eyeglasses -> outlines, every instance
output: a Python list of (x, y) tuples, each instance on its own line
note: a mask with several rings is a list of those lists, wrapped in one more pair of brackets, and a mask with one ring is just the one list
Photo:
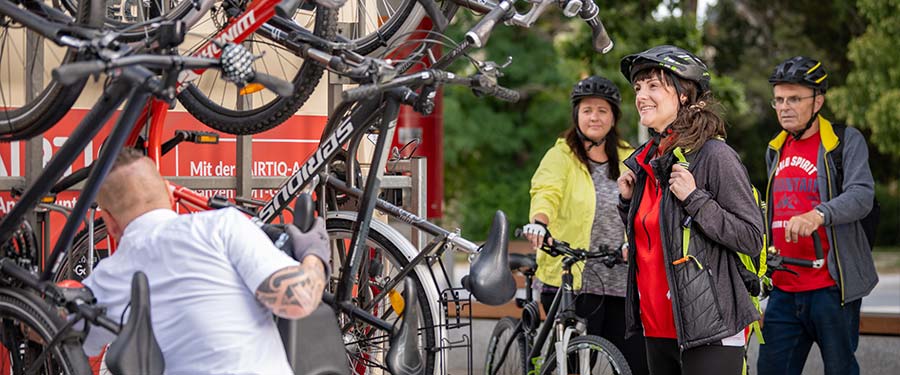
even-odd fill
[(773, 98), (770, 102), (772, 108), (777, 108), (778, 105), (782, 105), (786, 104), (790, 107), (794, 107), (802, 101), (802, 100), (815, 97), (815, 95), (805, 97), (801, 97), (793, 96), (785, 98), (779, 97)]

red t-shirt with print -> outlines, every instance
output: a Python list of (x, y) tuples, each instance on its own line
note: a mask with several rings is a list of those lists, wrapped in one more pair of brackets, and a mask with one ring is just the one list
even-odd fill
[[(780, 251), (783, 256), (802, 259), (815, 259), (814, 245), (811, 237), (800, 237), (797, 243), (786, 241), (784, 227), (791, 217), (803, 214), (813, 209), (821, 203), (817, 181), (817, 157), (821, 140), (819, 132), (814, 135), (798, 141), (789, 136), (784, 146), (775, 173), (772, 185), (772, 205), (773, 209), (772, 232), (772, 244)], [(773, 274), (773, 283), (777, 288), (790, 292), (800, 292), (820, 289), (836, 284), (829, 274), (827, 266), (817, 269), (788, 265), (797, 275), (786, 272), (777, 272)], [(828, 251), (825, 229), (823, 225), (818, 231), (826, 259)]]
[(649, 164), (643, 163), (651, 147), (646, 147), (644, 151), (636, 158), (640, 165), (648, 174), (642, 195), (641, 201), (634, 220), (636, 253), (637, 281), (641, 319), (645, 336), (660, 338), (677, 338), (675, 329), (673, 311), (666, 272), (660, 228), (660, 213), (659, 206), (664, 187), (660, 187)]

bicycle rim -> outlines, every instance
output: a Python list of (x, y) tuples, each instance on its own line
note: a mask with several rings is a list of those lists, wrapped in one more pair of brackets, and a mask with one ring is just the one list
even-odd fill
[[(172, 20), (181, 19), (191, 10), (193, 5), (191, 0), (104, 0), (106, 4), (103, 13), (103, 25), (108, 28), (120, 30), (154, 18), (161, 18), (165, 20)], [(155, 31), (153, 24), (142, 27), (138, 27), (126, 32), (121, 33), (118, 40), (125, 42), (133, 42), (144, 39)], [(62, 0), (62, 5), (70, 11), (74, 10), (82, 0)]]
[[(396, 60), (406, 59), (417, 60), (422, 58), (426, 50), (432, 47), (433, 43), (422, 43), (421, 38), (436, 39), (435, 35), (429, 35), (428, 31), (434, 28), (424, 27), (430, 25), (427, 21), (423, 21), (426, 17), (426, 13), (416, 0), (379, 0), (378, 7), (378, 17), (373, 17), (369, 14), (370, 10), (366, 9), (366, 15), (358, 16), (358, 24), (351, 24), (350, 39), (356, 44), (355, 52), (365, 55), (389, 58)], [(459, 7), (452, 0), (436, 0), (445, 18), (450, 21)], [(384, 19), (380, 26), (373, 23), (372, 19)], [(388, 8), (395, 3), (396, 7)]]
[(520, 320), (509, 317), (503, 317), (496, 325), (491, 335), (487, 350), (487, 354), (485, 362), (485, 375), (521, 375), (526, 373), (525, 360), (527, 356), (524, 339), (520, 332), (516, 332), (515, 329)]
[[(242, 43), (255, 55), (264, 55), (253, 64), (256, 71), (293, 83), (292, 96), (282, 97), (256, 84), (251, 84), (241, 88), (222, 80), (220, 71), (213, 69), (206, 70), (203, 74), (190, 80), (184, 87), (178, 98), (182, 105), (196, 118), (205, 124), (219, 131), (236, 135), (254, 134), (276, 127), (292, 116), (307, 101), (318, 84), (324, 71), (323, 67), (314, 61), (302, 59), (286, 48), (259, 34), (253, 34)], [(194, 54), (226, 24), (228, 7), (222, 7), (204, 17), (192, 28), (192, 32), (180, 48), (182, 54)], [(336, 32), (336, 11), (324, 9), (301, 10), (294, 15), (294, 21), (302, 27), (327, 40), (333, 40)]]
[[(598, 336), (587, 335), (571, 338), (566, 350), (569, 374), (612, 375), (631, 375), (631, 371), (623, 355), (612, 343)], [(549, 355), (541, 370), (542, 375), (558, 374), (555, 355)]]
[[(45, 346), (56, 336), (62, 323), (52, 308), (34, 298), (27, 298), (22, 290), (5, 287), (0, 289), (0, 344), (0, 372), (18, 375), (27, 373), (27, 369), (34, 368), (37, 374), (55, 375), (64, 374), (83, 375), (90, 374), (90, 369), (83, 351), (76, 340), (64, 339), (49, 349)], [(40, 337), (39, 342), (35, 337)]]
[[(0, 141), (9, 141), (26, 139), (41, 133), (56, 123), (72, 106), (86, 83), (86, 79), (69, 86), (62, 86), (52, 78), (52, 68), (84, 58), (75, 51), (61, 47), (16, 23), (6, 16), (0, 15), (0, 99)], [(84, 2), (72, 10), (74, 22), (81, 25), (96, 26), (102, 22), (102, 13), (91, 7), (92, 2)], [(29, 0), (38, 3), (46, 2), (51, 5), (49, 1), (37, 0)]]
[[(398, 283), (391, 292), (386, 292), (382, 287), (393, 279), (408, 261), (405, 255), (383, 235), (372, 228), (366, 240), (368, 252), (363, 258), (360, 269), (360, 274), (368, 276), (357, 281), (354, 302), (358, 305), (370, 304), (375, 295), (382, 293), (402, 295), (403, 283)], [(384, 357), (388, 349), (388, 335), (365, 324), (342, 315), (340, 319), (352, 374), (375, 374), (386, 368)], [(419, 337), (420, 354), (425, 361), (426, 374), (434, 374), (435, 364), (435, 353), (434, 349), (436, 345), (434, 323), (437, 318), (428, 303), (425, 287), (434, 288), (432, 283), (423, 284), (420, 277), (415, 271), (409, 274), (413, 279), (418, 291)], [(341, 254), (346, 254), (353, 232), (353, 220), (332, 217), (327, 220), (327, 228), (331, 242), (333, 257), (332, 269), (339, 273)], [(400, 324), (389, 297), (373, 305), (369, 311), (382, 319), (395, 324)]]

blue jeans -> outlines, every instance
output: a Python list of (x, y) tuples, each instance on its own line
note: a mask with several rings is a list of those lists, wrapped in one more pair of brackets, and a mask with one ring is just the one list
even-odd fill
[(760, 348), (758, 363), (758, 374), (763, 375), (774, 375), (801, 374), (809, 353), (812, 343), (816, 342), (821, 352), (825, 374), (859, 375), (859, 368), (855, 355), (859, 339), (859, 323), (861, 300), (857, 300), (841, 306), (840, 291), (837, 286), (812, 291), (795, 293), (786, 292), (776, 288), (770, 296), (764, 316), (762, 333), (765, 343)]

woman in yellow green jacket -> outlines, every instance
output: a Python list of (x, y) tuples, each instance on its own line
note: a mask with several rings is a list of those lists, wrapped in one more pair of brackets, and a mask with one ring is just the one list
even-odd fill
[[(620, 118), (621, 97), (618, 88), (605, 77), (592, 76), (577, 82), (571, 93), (573, 124), (545, 155), (531, 181), (531, 223), (524, 227), (526, 236), (535, 248), (551, 236), (567, 242), (573, 247), (596, 251), (602, 247), (619, 250), (625, 241), (623, 225), (617, 211), (618, 193), (616, 181), (624, 167), (622, 163), (633, 150), (625, 141), (620, 139), (616, 126)], [(588, 333), (606, 338), (624, 353), (634, 374), (647, 374), (643, 337), (633, 337), (626, 341), (624, 337), (625, 287), (628, 266), (622, 264), (609, 268), (598, 261), (588, 260), (586, 264), (573, 267), (574, 287), (581, 290), (575, 301), (577, 314), (588, 321)], [(547, 311), (561, 280), (562, 257), (552, 257), (542, 252), (537, 252), (537, 275), (542, 304)]]

